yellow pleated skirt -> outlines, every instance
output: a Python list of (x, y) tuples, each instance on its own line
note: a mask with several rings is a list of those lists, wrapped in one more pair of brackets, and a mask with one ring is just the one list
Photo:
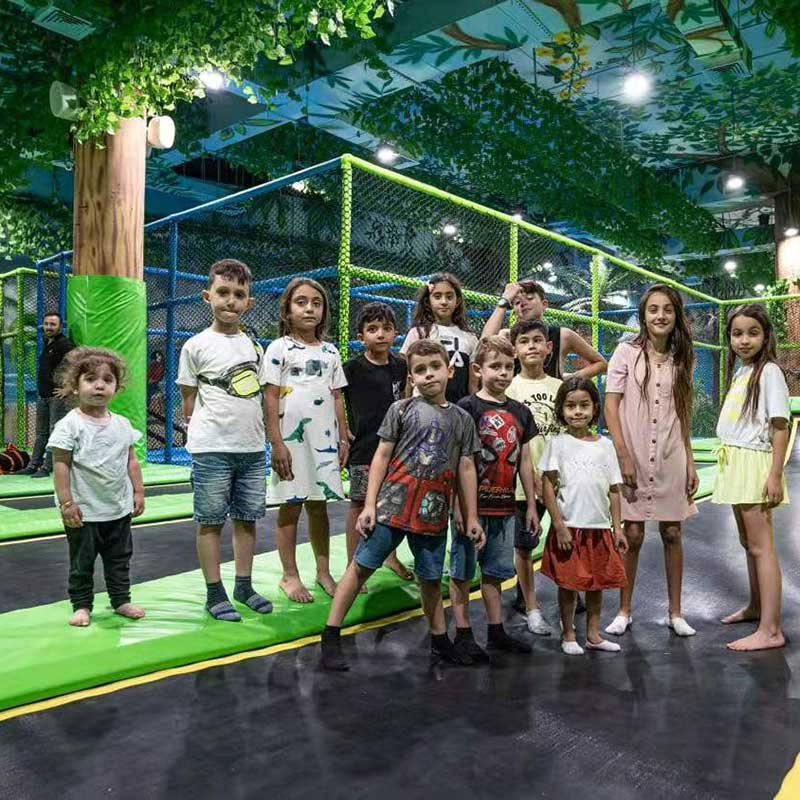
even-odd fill
[[(712, 498), (712, 503), (723, 504), (760, 504), (764, 502), (764, 489), (772, 464), (772, 452), (756, 450), (730, 445), (721, 445), (717, 451), (718, 467)], [(783, 476), (783, 499), (781, 504), (789, 503), (786, 480)]]

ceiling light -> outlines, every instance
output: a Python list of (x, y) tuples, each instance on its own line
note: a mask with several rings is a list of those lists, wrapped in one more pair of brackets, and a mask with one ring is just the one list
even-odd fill
[(375, 153), (376, 157), (381, 163), (390, 164), (394, 162), (398, 157), (398, 153), (390, 146), (385, 144), (378, 147)]
[(730, 174), (726, 180), (725, 184), (725, 188), (730, 191), (736, 191), (741, 189), (745, 186), (745, 181), (743, 177), (737, 174)]
[(517, 221), (522, 221), (523, 217), (522, 213), (520, 212), (515, 212), (512, 216), (513, 219)]
[(550, 261), (546, 261), (542, 263), (542, 268), (546, 270), (552, 270), (553, 266), (552, 262)]
[(457, 232), (457, 228), (455, 224), (451, 223), (448, 223), (444, 225), (442, 230), (445, 235), (450, 236), (454, 236)]
[(800, 233), (800, 229), (796, 227), (790, 227), (785, 230), (784, 234), (786, 238), (796, 237)]
[(763, 284), (755, 284), (754, 289), (757, 293), (761, 294), (765, 289), (765, 285)]
[(304, 180), (300, 180), (290, 184), (291, 188), (298, 192), (302, 193), (307, 190), (307, 182)]
[(200, 72), (199, 77), (203, 84), (210, 90), (218, 90), (223, 88), (225, 84), (225, 76), (220, 72), (216, 70), (204, 70)]
[(652, 83), (651, 79), (646, 73), (635, 71), (628, 74), (623, 81), (623, 92), (628, 99), (635, 101), (643, 99), (650, 91), (652, 87)]
[(722, 267), (727, 273), (736, 272), (737, 263), (732, 259), (730, 261), (726, 261), (722, 266)]

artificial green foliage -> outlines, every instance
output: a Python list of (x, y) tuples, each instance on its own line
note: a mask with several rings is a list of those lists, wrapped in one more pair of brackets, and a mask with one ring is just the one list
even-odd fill
[(788, 46), (794, 56), (800, 56), (800, 2), (796, 0), (755, 0), (752, 9), (768, 18), (767, 33), (771, 33), (770, 28), (779, 27), (783, 32)]
[(51, 204), (10, 196), (0, 198), (0, 271), (2, 271), (2, 261), (8, 261), (18, 256), (24, 256), (34, 261), (69, 248), (72, 236), (72, 215), (68, 207), (55, 203)]
[[(0, 21), (0, 45), (4, 69), (17, 79), (4, 83), (0, 97), (0, 136), (6, 149), (0, 169), (0, 188), (19, 182), (30, 161), (49, 162), (69, 152), (68, 125), (49, 116), (48, 89), (51, 80), (60, 80), (77, 88), (80, 106), (70, 131), (77, 142), (102, 141), (106, 134), (114, 132), (122, 118), (173, 111), (177, 102), (204, 96), (205, 90), (197, 75), (202, 69), (217, 69), (233, 80), (241, 83), (260, 60), (290, 66), (307, 43), (313, 41), (328, 45), (335, 39), (374, 36), (373, 26), (394, 4), (389, 0), (296, 0), (280, 3), (245, 3), (240, 0), (174, 0), (164, 3), (143, 3), (138, 0), (119, 0), (109, 5), (88, 0), (72, 0), (68, 11), (91, 22), (96, 30), (77, 44), (33, 25), (25, 9), (6, 3)], [(260, 89), (245, 88), (252, 103), (267, 103), (274, 92), (286, 86), (281, 70), (261, 70)]]
[(693, 252), (714, 252), (720, 230), (712, 215), (692, 203), (675, 184), (660, 178), (631, 158), (616, 141), (606, 140), (585, 126), (570, 106), (555, 99), (552, 94), (527, 83), (509, 64), (492, 60), (452, 72), (439, 81), (397, 93), (353, 112), (356, 123), (376, 136), (390, 140), (420, 158), (425, 171), (445, 176), (462, 193), (515, 197), (528, 206), (543, 210), (550, 220), (566, 220), (614, 244), (624, 252), (652, 266), (660, 263), (668, 236), (676, 237)]

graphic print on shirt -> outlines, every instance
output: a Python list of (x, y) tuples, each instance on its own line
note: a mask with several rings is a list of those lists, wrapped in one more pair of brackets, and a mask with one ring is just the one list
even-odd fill
[(478, 478), (479, 508), (481, 514), (507, 514), (514, 512), (514, 496), (515, 478), (519, 461), (521, 432), (517, 418), (512, 412), (506, 409), (487, 409), (480, 417), (477, 426), (481, 447), (480, 457), (478, 461)]
[(741, 416), (745, 400), (751, 372), (745, 372), (733, 381), (728, 393), (725, 399), (721, 413), (721, 417), (724, 422), (734, 425), (738, 422)]
[(551, 437), (556, 435), (561, 432), (561, 427), (555, 416), (554, 405), (554, 396), (545, 391), (533, 393), (522, 400), (525, 406), (529, 408), (533, 416), (539, 435), (546, 437)]
[(377, 506), (379, 514), (389, 516), (387, 525), (413, 529), (422, 533), (441, 533), (442, 521), (446, 521), (455, 474), (452, 470), (446, 470), (447, 458), (447, 440), (451, 432), (443, 427), (439, 419), (434, 418), (426, 428), (421, 427), (418, 405), (412, 403), (405, 413), (404, 424), (417, 432), (409, 450), (407, 463), (396, 457), (391, 460)]

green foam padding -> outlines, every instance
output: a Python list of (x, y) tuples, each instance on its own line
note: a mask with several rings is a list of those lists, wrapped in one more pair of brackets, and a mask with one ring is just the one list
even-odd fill
[(794, 415), (800, 415), (800, 397), (794, 396), (790, 398), (790, 412)]
[(715, 452), (709, 451), (695, 451), (693, 455), (695, 463), (717, 463), (717, 457)]
[[(298, 566), (316, 601), (309, 605), (292, 604), (277, 588), (282, 568), (276, 551), (255, 556), (253, 584), (273, 601), (275, 608), (270, 615), (260, 615), (240, 606), (243, 623), (215, 622), (204, 610), (205, 584), (200, 569), (134, 585), (131, 599), (145, 608), (147, 616), (141, 621), (129, 621), (114, 614), (108, 606), (107, 594), (97, 594), (91, 627), (80, 629), (66, 625), (72, 606), (66, 601), (0, 614), (4, 656), (0, 665), (0, 709), (5, 709), (161, 670), (291, 641), (322, 632), (331, 601), (313, 581), (316, 567), (309, 543), (297, 547)], [(419, 606), (419, 591), (414, 582), (406, 582), (383, 567), (370, 578), (368, 594), (358, 596), (344, 623), (348, 626), (380, 618)], [(331, 538), (331, 566), (334, 575), (341, 575), (346, 565), (345, 536), (339, 535)], [(223, 564), (222, 577), (230, 591), (234, 584), (234, 564)], [(409, 565), (413, 561), (405, 541), (399, 549), (400, 558)]]
[[(0, 475), (0, 498), (9, 498), (35, 496), (50, 494), (54, 492), (52, 477), (35, 479), (28, 475), (16, 474)], [(144, 486), (152, 486), (188, 482), (190, 477), (190, 469), (184, 466), (157, 464), (142, 464)]]
[(691, 439), (692, 450), (696, 452), (699, 451), (711, 451), (719, 446), (719, 439), (715, 437), (710, 438), (695, 438)]
[[(0, 541), (35, 537), (63, 533), (63, 526), (59, 511), (55, 506), (43, 509), (19, 510), (0, 506)], [(134, 525), (191, 517), (193, 513), (193, 493), (179, 493), (181, 494), (160, 495), (146, 499), (145, 513), (133, 520)]]

